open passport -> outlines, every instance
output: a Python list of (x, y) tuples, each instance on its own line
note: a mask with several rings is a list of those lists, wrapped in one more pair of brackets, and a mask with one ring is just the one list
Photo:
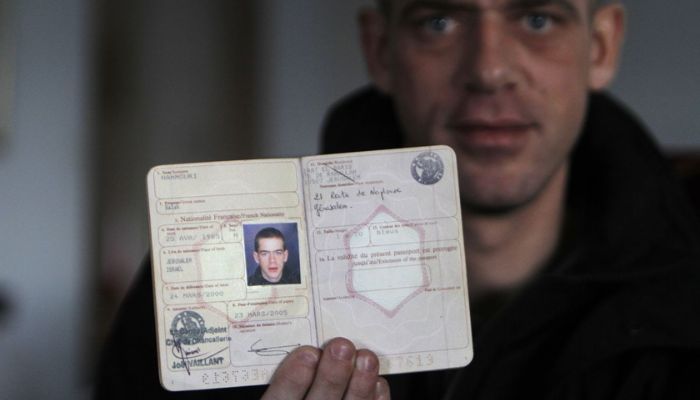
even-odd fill
[(172, 391), (205, 389), (266, 384), (285, 355), (302, 345), (322, 346), (328, 340), (341, 335), (353, 341), (357, 348), (367, 348), (379, 355), (381, 375), (459, 367), (470, 363), (473, 354), (455, 153), (447, 146), (424, 147), (304, 157), (300, 159), (273, 159), (156, 166), (147, 175), (158, 354), (161, 385)]

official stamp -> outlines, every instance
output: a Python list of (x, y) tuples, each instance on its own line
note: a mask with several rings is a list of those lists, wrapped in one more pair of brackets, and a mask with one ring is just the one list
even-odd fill
[(170, 332), (175, 342), (186, 345), (192, 345), (201, 342), (206, 331), (205, 322), (201, 315), (193, 311), (183, 311), (175, 316), (171, 324)]
[[(229, 359), (228, 350), (231, 339), (226, 321), (222, 319), (204, 307), (199, 307), (195, 310), (178, 307), (169, 311), (176, 313), (172, 317), (169, 330), (170, 338), (166, 338), (166, 346), (171, 347), (168, 356), (170, 369), (174, 371), (184, 370), (189, 376), (194, 369), (205, 369), (225, 367), (229, 365)], [(211, 325), (207, 326), (206, 319), (213, 321)]]
[(444, 165), (440, 156), (436, 153), (432, 151), (427, 151), (421, 153), (416, 156), (411, 164), (411, 173), (414, 179), (418, 182), (425, 185), (431, 185), (437, 183), (442, 179), (444, 172)]

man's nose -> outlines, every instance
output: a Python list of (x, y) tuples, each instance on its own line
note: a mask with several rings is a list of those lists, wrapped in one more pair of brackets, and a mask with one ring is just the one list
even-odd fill
[(508, 21), (495, 12), (483, 12), (474, 18), (464, 38), (464, 45), (460, 50), (458, 67), (455, 73), (456, 84), (474, 93), (492, 93), (502, 90), (515, 88), (519, 83), (518, 71), (515, 63), (517, 48), (517, 43), (508, 32)]

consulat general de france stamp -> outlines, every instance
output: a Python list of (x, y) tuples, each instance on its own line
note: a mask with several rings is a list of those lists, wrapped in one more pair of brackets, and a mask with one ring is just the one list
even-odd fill
[(419, 183), (426, 185), (432, 185), (440, 181), (444, 174), (444, 165), (442, 160), (437, 153), (430, 151), (426, 151), (417, 155), (413, 160), (410, 167), (413, 178)]
[(201, 342), (206, 331), (205, 322), (201, 315), (193, 311), (183, 311), (175, 316), (171, 324), (170, 332), (175, 342), (185, 345), (193, 345)]
[[(171, 337), (166, 340), (166, 346), (170, 347), (169, 357), (170, 361), (169, 365), (170, 369), (176, 371), (180, 370), (189, 373), (193, 369), (217, 367), (226, 367), (229, 363), (228, 349), (230, 338), (227, 324), (223, 321), (217, 321), (217, 317), (203, 308), (202, 310), (186, 310), (177, 312), (172, 318), (169, 331)], [(206, 318), (215, 321), (213, 325), (207, 327)]]

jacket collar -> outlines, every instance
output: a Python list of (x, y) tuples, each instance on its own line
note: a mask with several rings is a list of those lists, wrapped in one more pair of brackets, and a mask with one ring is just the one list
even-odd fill
[(606, 94), (593, 94), (590, 98), (588, 113), (584, 129), (571, 158), (571, 172), (567, 196), (567, 205), (573, 214), (576, 227), (576, 241), (583, 245), (585, 271), (574, 271), (581, 277), (614, 280), (657, 275), (673, 265), (682, 263), (690, 257), (695, 257), (700, 240), (695, 215), (667, 162), (643, 127), (628, 111)]

